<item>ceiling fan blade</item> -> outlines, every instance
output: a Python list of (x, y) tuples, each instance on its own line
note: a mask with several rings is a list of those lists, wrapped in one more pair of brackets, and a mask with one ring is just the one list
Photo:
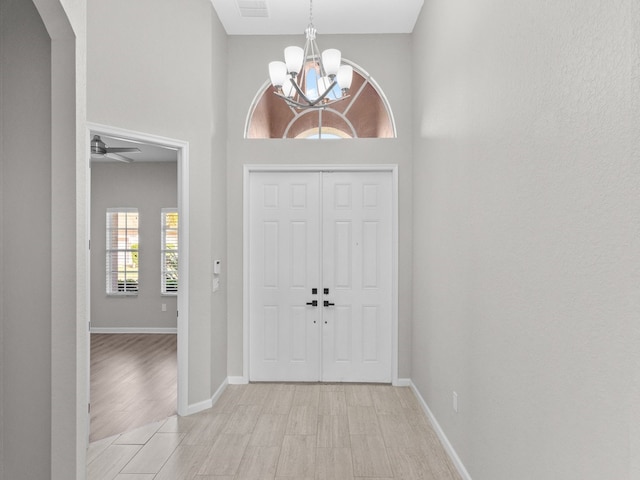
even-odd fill
[(106, 152), (109, 153), (116, 153), (135, 152), (140, 152), (140, 149), (135, 147), (106, 147)]
[(119, 161), (128, 163), (132, 163), (133, 161), (134, 160), (116, 153), (112, 153), (108, 152), (103, 156), (109, 158)]

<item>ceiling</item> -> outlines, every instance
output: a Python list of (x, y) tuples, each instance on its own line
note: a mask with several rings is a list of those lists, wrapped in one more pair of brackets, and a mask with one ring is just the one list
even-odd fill
[[(423, 0), (314, 0), (313, 5), (313, 22), (319, 34), (372, 34), (411, 33), (424, 2)], [(303, 34), (309, 22), (309, 2), (305, 0), (211, 0), (214, 7), (228, 35), (262, 35)]]
[[(132, 147), (139, 148), (141, 152), (134, 152), (122, 153), (122, 155), (131, 159), (136, 163), (147, 162), (177, 162), (177, 150), (170, 148), (113, 137), (92, 131), (91, 136), (98, 134), (107, 147)], [(92, 157), (92, 163), (123, 163), (116, 160), (106, 157)]]

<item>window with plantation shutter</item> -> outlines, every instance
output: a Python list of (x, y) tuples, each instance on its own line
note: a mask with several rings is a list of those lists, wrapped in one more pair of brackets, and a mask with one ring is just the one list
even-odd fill
[(178, 291), (178, 213), (176, 208), (163, 208), (161, 211), (161, 294), (176, 295)]
[(137, 208), (108, 208), (106, 215), (106, 294), (111, 295), (137, 295), (139, 287), (139, 217)]

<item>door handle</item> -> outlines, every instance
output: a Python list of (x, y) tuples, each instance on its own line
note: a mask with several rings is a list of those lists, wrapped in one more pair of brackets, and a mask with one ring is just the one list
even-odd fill
[(327, 300), (324, 300), (324, 307), (333, 306), (335, 305), (335, 303), (331, 303)]
[(317, 307), (318, 305), (318, 301), (316, 300), (311, 301), (313, 302), (308, 302), (305, 304), (310, 306)]

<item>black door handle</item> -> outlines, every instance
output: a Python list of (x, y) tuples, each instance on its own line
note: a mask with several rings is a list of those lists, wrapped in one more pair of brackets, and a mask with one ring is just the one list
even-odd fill
[(318, 301), (316, 300), (311, 301), (313, 302), (308, 302), (305, 304), (310, 306), (317, 307), (318, 305)]
[(333, 306), (335, 305), (335, 303), (331, 303), (327, 300), (324, 300), (324, 307)]

